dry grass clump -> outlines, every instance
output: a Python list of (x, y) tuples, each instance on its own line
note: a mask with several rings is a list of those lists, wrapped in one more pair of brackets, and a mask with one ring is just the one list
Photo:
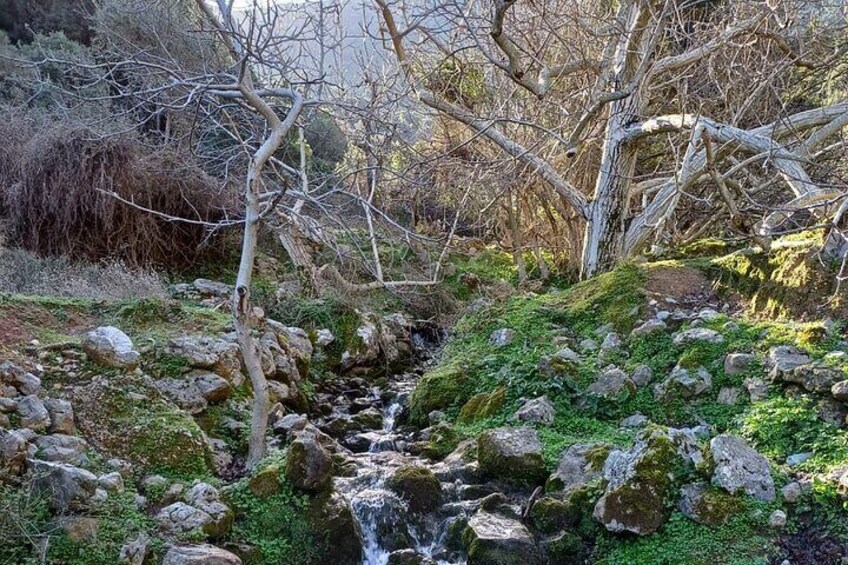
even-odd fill
[(8, 249), (0, 247), (0, 292), (30, 295), (39, 295), (102, 300), (121, 300), (135, 298), (167, 298), (166, 284), (159, 275), (152, 271), (139, 268), (130, 268), (118, 261), (99, 263), (73, 262), (66, 257), (40, 257), (31, 252), (20, 249)]
[(115, 199), (113, 193), (142, 207), (175, 217), (213, 223), (223, 221), (234, 208), (234, 191), (220, 185), (189, 158), (170, 149), (149, 149), (130, 135), (103, 136), (88, 128), (69, 122), (38, 123), (26, 118), (16, 118), (7, 113), (0, 115), (0, 138), (4, 139), (0, 153), (0, 200), (10, 242), (46, 256), (65, 256), (95, 260), (118, 260), (130, 266), (153, 266), (180, 269), (188, 267), (202, 257), (207, 259), (222, 251), (220, 239), (210, 238), (209, 226), (169, 220)]

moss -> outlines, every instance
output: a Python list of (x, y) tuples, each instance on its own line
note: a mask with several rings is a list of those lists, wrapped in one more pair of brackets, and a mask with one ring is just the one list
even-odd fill
[(440, 366), (424, 375), (419, 381), (410, 398), (410, 418), (413, 423), (424, 427), (428, 422), (428, 416), (431, 411), (448, 409), (464, 402), (471, 395), (472, 383), (466, 370), (457, 364), (449, 364)]
[(738, 497), (734, 496), (719, 488), (708, 488), (701, 497), (695, 509), (695, 513), (705, 524), (717, 526), (726, 523), (729, 519), (738, 514), (744, 509), (744, 502)]
[(605, 463), (609, 455), (613, 448), (611, 445), (601, 444), (589, 450), (586, 454), (586, 458), (590, 466), (590, 471), (597, 472), (603, 469)]
[(728, 245), (725, 241), (715, 238), (704, 238), (687, 244), (680, 247), (675, 254), (676, 257), (681, 258), (720, 256), (727, 254), (728, 250)]
[(550, 540), (546, 540), (543, 544), (550, 562), (562, 565), (582, 565), (585, 561), (585, 557), (586, 549), (580, 536), (572, 532), (564, 531)]
[(456, 430), (450, 425), (445, 423), (435, 426), (431, 431), (430, 439), (426, 444), (421, 453), (432, 460), (441, 460), (454, 451), (457, 447), (460, 441), (460, 437)]
[(411, 512), (420, 513), (433, 511), (440, 506), (441, 498), (441, 484), (431, 471), (425, 467), (407, 465), (397, 469), (387, 482), (387, 486), (406, 501)]
[(562, 529), (571, 524), (572, 517), (567, 504), (559, 500), (552, 498), (541, 498), (532, 506), (529, 517), (534, 528), (540, 532), (546, 534), (550, 534)]
[(504, 402), (506, 391), (504, 387), (500, 387), (490, 393), (480, 393), (474, 396), (465, 403), (460, 410), (459, 417), (459, 422), (472, 422), (493, 416), (499, 411)]

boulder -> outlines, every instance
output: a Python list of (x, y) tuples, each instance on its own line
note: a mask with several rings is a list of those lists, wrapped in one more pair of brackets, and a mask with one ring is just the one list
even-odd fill
[(192, 506), (204, 512), (210, 516), (211, 522), (205, 525), (203, 529), (206, 534), (215, 538), (224, 536), (230, 529), (233, 523), (234, 515), (231, 509), (221, 501), (219, 491), (212, 486), (206, 483), (198, 483), (191, 488), (186, 495), (186, 502)]
[(636, 386), (626, 373), (617, 367), (613, 366), (605, 368), (597, 377), (595, 381), (587, 387), (586, 391), (591, 394), (605, 398), (616, 398), (620, 396), (628, 396), (636, 392)]
[(65, 536), (71, 541), (75, 543), (87, 542), (90, 543), (96, 541), (100, 523), (99, 519), (92, 517), (70, 515), (72, 516), (62, 516), (56, 521), (57, 525), (61, 528)]
[(799, 366), (790, 371), (786, 371), (782, 372), (782, 377), (785, 382), (798, 384), (808, 391), (818, 393), (831, 392), (832, 387), (845, 378), (845, 373), (839, 368), (816, 363), (811, 363)]
[(232, 287), (225, 283), (202, 278), (197, 278), (192, 284), (195, 290), (203, 297), (210, 297), (227, 298), (231, 296), (233, 291)]
[(294, 434), (304, 429), (308, 423), (308, 419), (306, 415), (291, 413), (279, 418), (273, 425), (274, 432), (286, 439), (290, 438)]
[(481, 472), (485, 475), (510, 482), (518, 483), (541, 484), (547, 476), (542, 453), (542, 446), (534, 429), (526, 427), (517, 428), (498, 428), (486, 431), (477, 437), (478, 459)]
[(636, 413), (623, 419), (622, 420), (619, 425), (624, 428), (638, 428), (646, 426), (650, 420), (647, 417), (640, 413)]
[(607, 350), (617, 349), (621, 347), (622, 343), (622, 340), (618, 333), (613, 332), (609, 332), (605, 337), (601, 345), (601, 349), (606, 351)]
[(12, 386), (24, 395), (33, 395), (38, 393), (41, 388), (41, 382), (39, 378), (33, 374), (25, 371), (10, 361), (0, 362), (0, 383)]
[(673, 341), (675, 345), (680, 346), (695, 342), (702, 342), (715, 344), (724, 342), (724, 337), (719, 333), (714, 330), (706, 328), (699, 327), (688, 329), (684, 331), (674, 334)]
[(140, 356), (138, 352), (134, 350), (133, 344), (130, 338), (118, 328), (111, 326), (102, 326), (86, 334), (82, 344), (84, 350), (92, 360), (100, 364), (110, 367), (130, 369), (135, 368), (139, 362)]
[(205, 399), (200, 390), (192, 380), (168, 378), (155, 381), (155, 386), (161, 393), (175, 404), (190, 414), (198, 414), (204, 411), (208, 406), (207, 400)]
[(239, 354), (239, 349), (234, 336), (225, 338), (205, 335), (185, 335), (171, 338), (166, 349), (167, 353), (183, 359), (193, 367), (213, 370), (218, 374), (228, 378), (237, 373), (240, 367)]
[(546, 491), (570, 490), (581, 487), (593, 480), (602, 476), (604, 464), (612, 448), (609, 444), (601, 443), (592, 443), (588, 444), (575, 444), (568, 448), (562, 455), (556, 469), (547, 480)]
[(309, 491), (320, 491), (329, 486), (331, 480), (332, 462), (331, 454), (321, 445), (317, 436), (308, 429), (297, 434), (289, 447), (285, 470), (286, 477), (298, 488)]
[(319, 329), (316, 333), (315, 345), (319, 347), (325, 347), (329, 345), (335, 341), (335, 337), (332, 332), (328, 329)]
[(98, 479), (98, 485), (108, 492), (119, 493), (123, 492), (125, 488), (122, 475), (118, 472), (112, 472), (101, 475)]
[(71, 465), (30, 459), (28, 465), (33, 478), (33, 487), (39, 492), (47, 496), (51, 510), (57, 513), (62, 513), (84, 509), (97, 490), (97, 477), (90, 472)]
[(717, 400), (717, 404), (730, 405), (736, 404), (741, 394), (741, 389), (737, 387), (733, 387), (725, 386), (720, 389)]
[(613, 450), (604, 463), (603, 475), (607, 482), (606, 490), (595, 506), (593, 516), (611, 532), (628, 532), (639, 535), (648, 535), (656, 531), (665, 523), (669, 514), (665, 503), (675, 490), (675, 478), (685, 467), (701, 462), (701, 455), (693, 434), (669, 428), (665, 429), (655, 429), (644, 432), (629, 450)]
[(637, 387), (644, 387), (652, 381), (654, 376), (653, 371), (648, 365), (640, 364), (634, 370), (630, 377), (630, 378)]
[(490, 341), (495, 347), (500, 348), (504, 347), (512, 343), (515, 337), (515, 331), (508, 328), (502, 328), (494, 331), (490, 336)]
[(574, 363), (578, 363), (582, 362), (582, 357), (578, 353), (574, 351), (570, 348), (566, 346), (559, 350), (554, 356), (557, 360)]
[(337, 565), (359, 565), (362, 561), (362, 543), (359, 537), (357, 524), (350, 505), (343, 495), (333, 492), (322, 494), (313, 498), (307, 516), (312, 531), (321, 532), (332, 555), (332, 564)]
[(27, 441), (23, 434), (17, 431), (11, 430), (7, 430), (0, 428), (0, 475), (8, 475), (15, 476), (20, 475), (26, 470), (27, 450)]
[(756, 359), (755, 355), (748, 353), (730, 353), (725, 357), (724, 366), (725, 373), (730, 376), (742, 374), (749, 370), (755, 361)]
[(790, 504), (795, 504), (800, 500), (803, 494), (803, 489), (800, 483), (796, 481), (788, 483), (781, 489), (782, 496), (784, 501)]
[(46, 461), (64, 463), (68, 463), (78, 465), (85, 463), (87, 459), (84, 453), (87, 447), (87, 443), (81, 438), (75, 436), (60, 434), (52, 434), (35, 438), (34, 442), (38, 449), (34, 457)]
[(214, 546), (206, 544), (201, 545), (181, 546), (173, 546), (169, 548), (162, 561), (162, 565), (242, 565), (242, 561), (237, 555)]
[(698, 523), (713, 526), (721, 525), (744, 509), (741, 499), (732, 496), (723, 491), (716, 490), (705, 483), (692, 483), (682, 486), (678, 504), (678, 508), (684, 516)]
[(552, 424), (555, 418), (555, 408), (546, 395), (538, 398), (525, 401), (515, 414), (515, 416), (518, 420), (533, 423), (537, 423)]
[(505, 399), (505, 395), (506, 391), (504, 387), (500, 387), (489, 393), (480, 393), (473, 396), (462, 406), (459, 415), (459, 421), (468, 423), (487, 418), (496, 414), (500, 409)]
[(664, 321), (654, 318), (653, 318), (634, 328), (631, 333), (631, 337), (644, 336), (649, 335), (655, 332), (667, 329), (667, 325)]
[(46, 431), (51, 424), (50, 415), (43, 401), (37, 395), (28, 395), (18, 401), (17, 412), (20, 417), (21, 426), (39, 432)]
[(200, 533), (208, 536), (207, 528), (212, 527), (214, 520), (209, 514), (195, 507), (183, 502), (175, 502), (162, 508), (156, 516), (155, 520), (160, 529), (167, 534), (175, 536), (196, 535)]
[(757, 378), (748, 378), (743, 381), (743, 386), (748, 392), (751, 403), (765, 401), (768, 397), (769, 390), (768, 388), (768, 384), (765, 380)]
[(848, 380), (842, 380), (832, 385), (831, 389), (831, 393), (834, 398), (839, 401), (844, 402), (848, 401)]
[(441, 484), (431, 471), (425, 467), (407, 465), (397, 469), (391, 477), (387, 480), (387, 484), (390, 489), (407, 502), (409, 510), (414, 513), (425, 513), (435, 511), (441, 504)]
[(809, 363), (811, 359), (808, 355), (796, 347), (790, 346), (775, 346), (769, 349), (767, 357), (766, 364), (769, 369), (769, 374), (772, 380), (776, 380), (800, 367)]
[(503, 565), (520, 563), (524, 565), (541, 565), (546, 561), (530, 532), (518, 519), (484, 511), (478, 511), (469, 521), (462, 537), (468, 556), (468, 565)]
[(712, 385), (712, 378), (709, 372), (703, 367), (699, 367), (694, 370), (686, 369), (678, 364), (672, 371), (670, 375), (661, 383), (654, 386), (654, 394), (657, 399), (677, 398), (690, 399), (696, 397), (710, 389)]
[(131, 565), (143, 565), (148, 554), (149, 543), (150, 541), (149, 536), (146, 532), (142, 531), (133, 539), (128, 541), (121, 547), (119, 555), (119, 560), (122, 564)]
[(48, 431), (51, 433), (68, 434), (72, 434), (75, 430), (73, 409), (71, 403), (63, 399), (51, 398), (44, 401), (44, 404), (50, 416), (51, 423)]
[(203, 398), (208, 402), (220, 402), (228, 399), (231, 395), (233, 391), (232, 387), (228, 381), (222, 377), (214, 373), (206, 372), (195, 372), (188, 376)]
[(750, 496), (766, 501), (771, 501), (775, 499), (775, 489), (769, 465), (768, 460), (752, 448), (740, 437), (728, 435), (720, 435), (710, 440), (710, 451), (715, 468), (712, 479), (712, 484), (722, 488), (734, 495), (741, 491)]
[(775, 510), (770, 514), (768, 522), (770, 527), (777, 529), (781, 529), (786, 526), (787, 522), (787, 515), (784, 511), (780, 510)]

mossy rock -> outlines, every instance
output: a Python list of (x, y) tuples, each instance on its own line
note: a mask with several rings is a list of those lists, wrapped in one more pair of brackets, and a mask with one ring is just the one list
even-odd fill
[(440, 366), (424, 375), (419, 381), (410, 398), (410, 419), (413, 424), (421, 426), (426, 426), (428, 422), (428, 415), (435, 410), (445, 410), (464, 403), (471, 395), (472, 382), (466, 370), (454, 364)]
[(252, 494), (260, 499), (266, 499), (280, 492), (281, 485), (280, 480), (281, 471), (279, 465), (271, 465), (262, 469), (251, 476), (248, 481), (248, 487)]
[(435, 511), (441, 504), (441, 484), (431, 470), (424, 467), (414, 466), (403, 466), (396, 470), (394, 474), (388, 479), (387, 484), (389, 488), (407, 502), (409, 510), (414, 513), (425, 513)]
[(573, 532), (568, 531), (564, 531), (554, 537), (543, 542), (543, 547), (547, 555), (549, 562), (559, 565), (582, 565), (585, 559), (586, 549), (583, 541), (580, 536)]
[(479, 435), (477, 440), (478, 460), (481, 471), (484, 475), (516, 484), (538, 485), (543, 483), (548, 475), (542, 453), (542, 446), (534, 429), (526, 427), (519, 428), (499, 428), (486, 431)]
[(421, 450), (424, 456), (437, 461), (443, 459), (454, 451), (460, 443), (460, 437), (454, 427), (446, 423), (442, 423), (433, 427), (430, 431), (430, 438)]
[(362, 548), (357, 531), (357, 526), (352, 512), (349, 505), (343, 497), (335, 493), (325, 492), (313, 497), (307, 514), (307, 518), (314, 536), (321, 542), (321, 547), (324, 554), (322, 558), (315, 561), (319, 563), (332, 563), (340, 565), (359, 565), (362, 558)]
[(545, 534), (552, 534), (568, 526), (573, 519), (573, 516), (568, 505), (563, 501), (552, 498), (541, 498), (535, 502), (531, 509), (529, 517), (534, 528), (538, 531)]
[(475, 395), (464, 404), (459, 413), (459, 421), (465, 423), (470, 423), (490, 417), (496, 414), (501, 408), (504, 402), (506, 392), (504, 387), (499, 387), (490, 393), (482, 393)]
[(212, 475), (211, 453), (201, 429), (190, 416), (166, 400), (153, 388), (140, 379), (128, 375), (95, 381), (75, 390), (72, 399), (77, 427), (88, 442), (100, 451), (133, 462), (136, 472), (145, 474), (158, 473), (174, 477), (195, 478)]

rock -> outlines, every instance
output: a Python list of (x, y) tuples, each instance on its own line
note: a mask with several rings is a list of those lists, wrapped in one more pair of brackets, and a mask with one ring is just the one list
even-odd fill
[(72, 434), (75, 429), (73, 408), (69, 401), (62, 399), (51, 398), (44, 401), (44, 404), (50, 416), (51, 423), (48, 431), (51, 433), (68, 434)]
[(612, 450), (604, 464), (603, 475), (607, 482), (606, 490), (595, 506), (593, 516), (611, 532), (628, 532), (640, 535), (648, 535), (658, 530), (669, 517), (665, 502), (672, 493), (675, 486), (673, 477), (677, 468), (698, 463), (701, 457), (696, 441), (690, 433), (669, 428), (646, 431), (637, 440), (633, 447), (627, 450)]
[(706, 483), (692, 483), (682, 487), (678, 504), (678, 508), (684, 516), (698, 523), (713, 526), (721, 525), (743, 509), (742, 501), (722, 491), (712, 490)]
[(550, 538), (546, 539), (542, 542), (543, 547), (548, 558), (548, 562), (552, 564), (573, 565), (581, 565), (586, 562), (586, 553), (585, 544), (582, 538), (577, 533), (567, 530), (559, 533)]
[(794, 481), (786, 484), (782, 489), (782, 496), (785, 502), (791, 504), (795, 504), (801, 499), (803, 492), (800, 482)]
[(142, 530), (135, 539), (129, 541), (122, 546), (119, 555), (119, 562), (129, 565), (143, 565), (147, 556), (150, 538), (147, 533)]
[(555, 418), (555, 409), (546, 395), (538, 398), (525, 401), (515, 414), (515, 416), (518, 420), (533, 423), (537, 423), (552, 424)]
[(36, 437), (34, 442), (38, 449), (34, 457), (46, 461), (79, 465), (84, 464), (87, 460), (84, 452), (87, 447), (87, 443), (81, 438), (74, 436), (59, 434), (43, 436)]
[(120, 493), (124, 491), (124, 483), (123, 478), (119, 472), (112, 472), (100, 476), (98, 479), (98, 485), (108, 492)]
[(792, 467), (799, 465), (809, 459), (813, 456), (813, 452), (803, 452), (790, 455), (787, 457), (786, 462), (787, 466)]
[(506, 391), (504, 387), (500, 387), (489, 393), (480, 393), (473, 396), (462, 406), (459, 415), (459, 421), (468, 423), (477, 421), (492, 416), (498, 412), (503, 404)]
[(290, 386), (278, 381), (270, 380), (267, 382), (269, 395), (271, 402), (278, 402), (285, 404), (292, 400), (294, 396), (292, 389)]
[(204, 532), (208, 535), (215, 538), (223, 537), (230, 529), (233, 523), (234, 515), (231, 509), (221, 501), (219, 491), (212, 486), (206, 483), (198, 483), (191, 488), (186, 495), (186, 501), (192, 506), (204, 512), (211, 517), (211, 521), (203, 527)]
[(335, 341), (335, 337), (329, 329), (321, 329), (316, 332), (316, 339), (315, 344), (319, 347), (325, 347), (329, 345)]
[(75, 543), (88, 542), (92, 542), (96, 541), (100, 523), (98, 519), (92, 517), (78, 516), (63, 516), (58, 519), (57, 522), (69, 540)]
[(644, 387), (652, 381), (654, 376), (653, 371), (649, 366), (640, 363), (634, 370), (630, 377), (630, 378), (637, 387)]
[(844, 404), (832, 398), (821, 398), (816, 402), (815, 409), (818, 416), (821, 420), (839, 428), (844, 427), (848, 416), (848, 407)]
[(644, 336), (648, 335), (657, 331), (662, 331), (667, 329), (667, 324), (662, 320), (655, 318), (649, 320), (632, 330), (631, 337)]
[(743, 385), (748, 392), (751, 403), (765, 401), (768, 397), (768, 383), (762, 379), (756, 378), (749, 378), (744, 380)]
[(248, 488), (254, 496), (263, 500), (279, 493), (281, 487), (280, 476), (280, 469), (275, 465), (271, 465), (253, 474), (248, 481)]
[(330, 453), (322, 446), (315, 434), (307, 429), (297, 434), (289, 447), (285, 471), (286, 477), (298, 488), (309, 491), (319, 491), (329, 486), (331, 480), (332, 460)]
[(714, 320), (722, 315), (715, 310), (711, 308), (704, 308), (696, 314), (696, 318), (706, 322)]
[(198, 414), (204, 411), (208, 406), (207, 401), (202, 394), (199, 388), (190, 380), (169, 378), (155, 381), (156, 388), (165, 396), (175, 404), (190, 414)]
[(601, 345), (601, 350), (608, 350), (620, 348), (622, 344), (622, 339), (618, 334), (614, 332), (609, 332), (605, 337)]
[(629, 396), (636, 392), (636, 384), (628, 377), (626, 373), (617, 367), (612, 366), (605, 369), (598, 375), (596, 379), (586, 390), (589, 393), (606, 398), (615, 398), (621, 396)]
[(842, 380), (832, 385), (831, 389), (831, 393), (834, 398), (839, 401), (844, 402), (848, 401), (848, 380)]
[(733, 494), (742, 491), (746, 494), (765, 501), (771, 501), (775, 499), (775, 489), (769, 465), (768, 460), (748, 445), (743, 438), (727, 435), (720, 435), (710, 440), (710, 450), (715, 468), (712, 479), (713, 484), (722, 488)]
[(517, 563), (525, 565), (540, 565), (544, 562), (544, 558), (529, 531), (519, 520), (498, 514), (483, 511), (479, 511), (470, 519), (462, 537), (468, 556), (468, 565), (503, 565)]
[(710, 374), (704, 367), (700, 367), (692, 372), (678, 364), (664, 381), (654, 387), (654, 394), (656, 399), (665, 399), (674, 397), (688, 399), (696, 397), (710, 389), (712, 385), (712, 379)]
[(11, 431), (0, 428), (0, 475), (6, 474), (13, 476), (21, 475), (26, 470), (27, 450), (27, 441), (25, 437), (17, 431)]
[(518, 483), (541, 484), (547, 476), (542, 455), (542, 446), (534, 429), (525, 427), (518, 428), (498, 428), (486, 431), (477, 437), (478, 459), (481, 472), (485, 475), (510, 482)]
[(71, 465), (30, 459), (28, 465), (33, 478), (33, 487), (48, 498), (50, 508), (56, 513), (62, 513), (84, 509), (89, 501), (94, 495), (97, 488), (97, 477), (90, 472)]
[(807, 391), (821, 393), (830, 392), (832, 387), (837, 383), (844, 379), (845, 373), (839, 368), (816, 363), (800, 366), (791, 371), (782, 373), (783, 381), (802, 385)]
[(22, 395), (33, 395), (38, 393), (41, 388), (41, 382), (39, 378), (31, 373), (25, 371), (10, 361), (0, 362), (0, 382), (15, 387)]
[(784, 511), (780, 510), (775, 510), (770, 514), (769, 519), (769, 526), (773, 528), (780, 529), (786, 526), (787, 520), (787, 515)]
[(206, 528), (211, 526), (215, 520), (207, 513), (191, 505), (181, 502), (174, 502), (160, 510), (155, 519), (159, 527), (167, 534), (176, 536), (197, 535), (200, 533), (207, 535)]
[(546, 488), (547, 492), (558, 491), (567, 491), (581, 487), (593, 480), (602, 476), (604, 463), (612, 448), (609, 444), (599, 443), (577, 444), (571, 446), (561, 455), (560, 460), (556, 469), (547, 480)]
[(49, 413), (43, 401), (37, 395), (29, 395), (18, 401), (17, 413), (20, 416), (21, 426), (36, 431), (45, 431), (50, 426), (51, 422)]
[(700, 328), (691, 328), (675, 334), (673, 338), (673, 343), (678, 346), (694, 342), (703, 342), (716, 344), (724, 342), (724, 337), (714, 330), (698, 327)]
[(212, 453), (212, 463), (216, 476), (226, 476), (232, 467), (233, 461), (233, 457), (225, 441), (217, 438), (208, 437), (207, 442)]
[[(18, 403), (17, 400), (0, 396), (0, 413), (7, 414), (16, 412)], [(12, 387), (13, 391), (15, 389)], [(2, 394), (1, 390), (0, 394)]]
[(233, 290), (231, 286), (221, 282), (201, 278), (197, 278), (192, 284), (195, 289), (201, 296), (208, 297), (229, 298), (232, 294)]
[(494, 331), (490, 337), (490, 342), (496, 347), (501, 348), (507, 346), (514, 340), (515, 336), (514, 330), (506, 328), (502, 328)]
[(234, 554), (214, 546), (206, 544), (201, 545), (183, 546), (173, 546), (169, 548), (162, 562), (162, 565), (242, 565), (242, 560)]
[(182, 358), (192, 366), (204, 369), (216, 369), (217, 373), (226, 376), (233, 374), (240, 367), (238, 346), (235, 341), (204, 335), (186, 335), (171, 338), (166, 349), (166, 353)]
[(136, 367), (140, 357), (138, 352), (134, 350), (133, 344), (130, 338), (118, 328), (111, 326), (104, 326), (87, 333), (82, 344), (83, 349), (95, 362), (110, 367), (131, 369)]
[(596, 351), (599, 347), (596, 341), (591, 339), (587, 338), (579, 341), (579, 348), (585, 352), (589, 352)]
[(644, 427), (649, 421), (647, 417), (640, 413), (637, 413), (625, 418), (620, 422), (620, 426), (626, 428), (637, 428)]
[(741, 394), (741, 389), (737, 387), (731, 387), (725, 386), (720, 389), (717, 400), (717, 403), (725, 405), (731, 405), (736, 404)]
[(555, 354), (555, 358), (559, 360), (567, 362), (578, 363), (582, 362), (582, 358), (579, 354), (568, 347), (564, 347)]
[(766, 363), (770, 370), (769, 374), (772, 380), (776, 380), (802, 366), (810, 362), (810, 357), (798, 348), (791, 346), (773, 346), (769, 351), (767, 358)]
[(414, 513), (426, 513), (434, 511), (441, 505), (441, 484), (431, 471), (425, 467), (413, 466), (407, 466), (399, 467), (387, 481), (387, 486), (400, 497), (407, 502), (409, 510)]
[(231, 396), (233, 389), (229, 382), (222, 377), (214, 373), (204, 372), (191, 373), (188, 378), (192, 381), (202, 397), (208, 402), (220, 402), (226, 400)]
[(284, 416), (276, 421), (273, 426), (274, 431), (285, 439), (290, 438), (293, 434), (303, 430), (309, 421), (305, 415), (292, 413)]
[(371, 407), (356, 414), (351, 418), (356, 427), (363, 430), (377, 430), (383, 428), (383, 414), (378, 409)]
[(724, 366), (725, 373), (730, 376), (742, 374), (749, 370), (755, 361), (756, 359), (755, 355), (747, 353), (730, 353), (725, 357)]

